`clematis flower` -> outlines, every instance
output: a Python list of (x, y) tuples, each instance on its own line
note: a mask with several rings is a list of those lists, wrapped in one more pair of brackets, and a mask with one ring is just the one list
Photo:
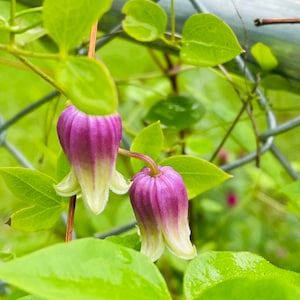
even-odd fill
[(88, 115), (76, 109), (73, 105), (69, 105), (62, 113), (59, 118), (57, 128), (58, 136), (62, 147), (66, 155), (71, 167), (70, 173), (58, 184), (55, 186), (56, 192), (60, 195), (67, 197), (77, 194), (81, 191), (83, 199), (89, 208), (96, 214), (102, 213), (108, 200), (109, 189), (118, 194), (127, 193), (129, 186), (121, 175), (115, 169), (117, 155), (122, 133), (121, 117), (117, 114), (102, 116), (96, 116)]
[(166, 166), (158, 166), (159, 173), (155, 175), (151, 172), (150, 168), (145, 168), (133, 177), (133, 181), (129, 191), (132, 206), (138, 223), (141, 239), (141, 252), (149, 257), (152, 261), (156, 261), (162, 254), (166, 245), (170, 251), (180, 258), (187, 259), (191, 259), (197, 255), (196, 250), (190, 240), (190, 230), (188, 222), (188, 200), (186, 188), (181, 177), (173, 168)]

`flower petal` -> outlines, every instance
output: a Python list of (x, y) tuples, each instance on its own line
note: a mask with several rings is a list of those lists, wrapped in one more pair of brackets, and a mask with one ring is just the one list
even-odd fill
[(116, 170), (114, 170), (111, 179), (110, 184), (110, 188), (114, 193), (119, 194), (123, 194), (127, 193), (131, 185), (131, 183), (126, 180), (123, 175)]
[(153, 261), (156, 261), (162, 254), (165, 248), (162, 235), (159, 227), (156, 221), (154, 214), (152, 205), (155, 200), (151, 192), (153, 188), (154, 181), (152, 177), (148, 176), (146, 168), (134, 177), (132, 185), (130, 189), (130, 196), (131, 202), (138, 224), (140, 232), (142, 246), (141, 247), (141, 252), (147, 256)]
[(57, 128), (60, 141), (66, 155), (75, 173), (82, 191), (82, 197), (90, 209), (96, 214), (102, 213), (108, 199), (110, 182), (115, 167), (117, 155), (122, 133), (121, 117), (117, 114), (105, 116), (94, 116), (85, 114), (71, 105), (64, 110), (59, 119)]
[(171, 251), (180, 258), (187, 259), (191, 259), (197, 255), (196, 250), (190, 240), (190, 230), (188, 222), (188, 201), (186, 188), (180, 175), (172, 167), (159, 167), (160, 175), (152, 176), (149, 168), (145, 168), (133, 177), (133, 183), (130, 189), (130, 199), (141, 231), (142, 247), (142, 252), (149, 256), (153, 260), (158, 259), (164, 248), (162, 242), (164, 242)]
[(64, 197), (69, 197), (78, 194), (80, 191), (80, 187), (76, 176), (72, 168), (69, 173), (63, 178), (61, 182), (54, 186), (54, 188), (57, 194)]
[(165, 242), (170, 251), (179, 257), (185, 259), (191, 259), (197, 255), (196, 249), (192, 244), (190, 240), (190, 230), (188, 222), (188, 201), (187, 192), (181, 176), (170, 167), (160, 167), (161, 174), (157, 185), (156, 191), (160, 197), (160, 201), (158, 201), (159, 210), (160, 214), (159, 219)]

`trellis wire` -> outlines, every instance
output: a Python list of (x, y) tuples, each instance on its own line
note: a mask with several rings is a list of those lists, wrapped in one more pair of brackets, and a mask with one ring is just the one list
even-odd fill
[[(253, 152), (233, 162), (221, 166), (222, 170), (229, 171), (235, 169), (256, 159), (257, 155), (270, 151), (290, 176), (295, 180), (300, 178), (299, 174), (294, 170), (289, 161), (283, 154), (274, 144), (275, 136), (283, 133), (295, 128), (300, 125), (300, 117), (295, 118), (279, 125), (277, 125), (275, 116), (265, 96), (258, 87), (255, 91), (259, 98), (258, 102), (262, 110), (266, 111), (266, 116), (268, 127), (268, 129), (260, 134), (259, 137), (263, 144), (259, 150), (260, 153)], [(59, 95), (59, 91), (52, 91), (52, 92), (43, 97), (32, 104), (26, 107), (11, 118), (5, 122), (0, 115), (0, 147), (3, 147), (12, 154), (21, 165), (27, 168), (34, 168), (22, 153), (11, 144), (6, 141), (6, 131), (19, 120), (28, 114)], [(121, 24), (118, 24), (106, 35), (97, 41), (96, 48), (98, 49), (110, 41), (110, 40), (118, 35), (121, 29)], [(242, 74), (250, 81), (255, 82), (254, 78), (241, 56), (237, 56), (235, 60)], [(104, 238), (108, 236), (122, 233), (131, 229), (136, 225), (136, 221), (105, 233), (96, 235), (95, 236), (99, 238)], [(208, 12), (208, 10), (197, 0), (189, 0), (197, 12)], [(86, 55), (88, 49), (82, 47), (77, 50), (78, 55)], [(124, 140), (124, 144), (129, 147), (129, 146), (125, 138)]]
[[(264, 143), (258, 151), (261, 153), (253, 152), (231, 163), (225, 165), (220, 167), (225, 171), (229, 171), (255, 160), (257, 156), (262, 154), (270, 150), (281, 164), (289, 175), (294, 179), (298, 179), (300, 176), (293, 168), (289, 162), (277, 147), (273, 144), (275, 139), (275, 135), (286, 131), (296, 127), (296, 126), (300, 125), (300, 118), (295, 119), (287, 122), (278, 126), (277, 125), (276, 119), (275, 115), (270, 107), (266, 98), (261, 89), (257, 88), (255, 91), (259, 98), (258, 102), (262, 110), (266, 111), (266, 115), (268, 127), (268, 130), (259, 135), (260, 140)], [(240, 71), (249, 81), (255, 83), (254, 77), (241, 56), (237, 56), (235, 60)], [(196, 11), (196, 12), (201, 13), (199, 12), (209, 13), (209, 10), (198, 0), (190, 0), (191, 3)]]

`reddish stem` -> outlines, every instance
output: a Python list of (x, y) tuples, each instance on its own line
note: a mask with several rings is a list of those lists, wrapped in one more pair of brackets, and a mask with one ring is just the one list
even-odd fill
[(72, 241), (73, 228), (75, 211), (76, 203), (76, 195), (70, 197), (68, 215), (67, 224), (66, 229), (65, 242), (69, 242)]
[(90, 38), (89, 44), (88, 57), (93, 58), (95, 55), (96, 39), (97, 35), (98, 23), (97, 21), (92, 27), (91, 29)]
[(158, 176), (160, 173), (158, 166), (152, 158), (144, 154), (134, 152), (120, 148), (119, 149), (119, 153), (126, 156), (131, 157), (133, 157), (142, 160), (147, 163), (151, 171), (149, 175), (152, 176)]

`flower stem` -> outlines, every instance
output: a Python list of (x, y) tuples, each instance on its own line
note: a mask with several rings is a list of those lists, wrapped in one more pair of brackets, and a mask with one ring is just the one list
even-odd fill
[(92, 26), (90, 34), (89, 48), (88, 53), (88, 57), (92, 58), (95, 57), (95, 53), (96, 41), (97, 36), (98, 22), (97, 22)]
[(149, 175), (152, 176), (158, 176), (160, 173), (158, 166), (152, 158), (144, 154), (139, 153), (130, 151), (125, 149), (119, 148), (119, 153), (122, 155), (139, 159), (145, 162), (146, 162), (150, 169), (151, 170)]
[(41, 6), (39, 7), (35, 7), (23, 10), (15, 13), (15, 16), (16, 18), (24, 15), (38, 12), (42, 12), (42, 8)]
[[(16, 4), (16, 0), (11, 0), (10, 15), (10, 27), (12, 27), (12, 28), (16, 25), (15, 18)], [(11, 32), (10, 33), (10, 45), (13, 45), (15, 42), (15, 33)]]
[(171, 38), (172, 42), (175, 42), (175, 29), (176, 31), (175, 26), (175, 7), (174, 0), (171, 0)]
[(14, 56), (20, 60), (23, 63), (30, 69), (40, 76), (41, 77), (47, 82), (50, 84), (63, 94), (65, 95), (64, 91), (62, 90), (60, 86), (58, 86), (54, 80), (40, 69), (34, 65), (26, 59), (20, 55), (14, 54)]
[(71, 241), (72, 241), (73, 227), (74, 222), (74, 218), (76, 203), (76, 195), (70, 197), (68, 215), (66, 230), (65, 241), (67, 243)]

